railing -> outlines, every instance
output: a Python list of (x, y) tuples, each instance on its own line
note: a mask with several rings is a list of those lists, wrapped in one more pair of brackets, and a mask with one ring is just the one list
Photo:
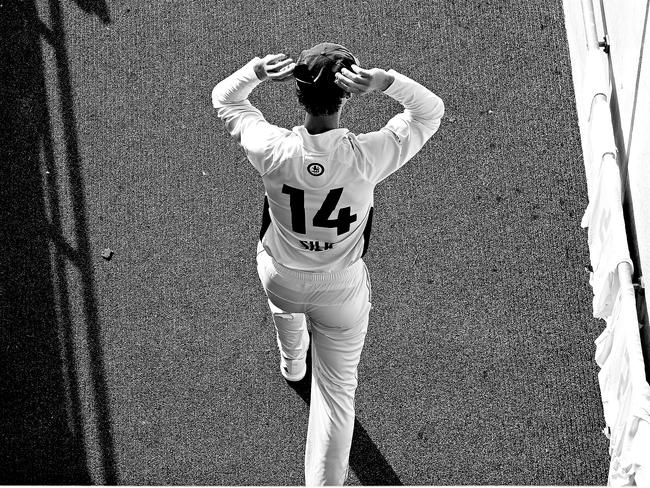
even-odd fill
[(589, 203), (582, 221), (582, 227), (588, 227), (588, 239), (591, 265), (590, 282), (594, 292), (593, 315), (606, 321), (606, 328), (596, 341), (595, 359), (601, 369), (598, 374), (606, 426), (605, 433), (610, 440), (609, 453), (611, 457), (608, 484), (612, 486), (650, 486), (650, 387), (646, 381), (632, 277), (633, 266), (628, 247), (622, 203), (622, 186), (613, 131), (609, 100), (610, 92), (609, 73), (606, 55), (600, 49), (606, 43), (598, 41), (592, 0), (581, 0), (587, 52), (583, 75), (582, 98), (578, 98), (578, 110), (588, 110), (587, 123), (582, 125)]

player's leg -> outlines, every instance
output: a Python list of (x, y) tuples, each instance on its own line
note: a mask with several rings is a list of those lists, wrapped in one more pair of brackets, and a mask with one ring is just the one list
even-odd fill
[(312, 379), (309, 422), (305, 456), (305, 477), (307, 486), (341, 485), (346, 481), (355, 415), (354, 401), (357, 384), (356, 371), (365, 338), (365, 331), (347, 337), (343, 340), (330, 337), (312, 329)]
[(277, 342), (281, 357), (281, 362), (280, 367), (283, 377), (289, 381), (299, 381), (305, 376), (306, 370), (306, 357), (309, 345), (309, 336), (306, 321), (305, 313), (290, 313), (277, 307), (270, 299), (268, 301), (276, 331)]
[(371, 309), (369, 283), (364, 266), (349, 287), (340, 290), (340, 296), (348, 297), (345, 302), (332, 305), (322, 305), (308, 310), (312, 323), (312, 379), (310, 412), (305, 459), (305, 476), (307, 486), (326, 485), (342, 485), (346, 479), (355, 417), (354, 401), (357, 384), (357, 370), (367, 331), (370, 307)]
[(309, 345), (309, 337), (304, 310), (303, 297), (300, 291), (293, 289), (294, 281), (285, 279), (279, 274), (271, 258), (260, 246), (257, 254), (258, 273), (266, 294), (276, 330), (276, 337), (281, 359), (279, 367), (284, 378), (290, 381), (298, 381), (303, 378), (306, 372), (306, 356)]

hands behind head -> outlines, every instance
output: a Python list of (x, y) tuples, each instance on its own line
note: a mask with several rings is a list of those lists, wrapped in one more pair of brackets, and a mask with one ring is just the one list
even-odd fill
[(295, 67), (295, 62), (284, 54), (270, 54), (259, 60), (254, 66), (254, 69), (258, 79), (262, 80), (269, 79), (273, 81), (284, 81), (289, 80), (292, 76), (293, 70)]
[[(346, 92), (351, 93), (368, 93), (376, 90), (383, 91), (389, 87), (394, 80), (393, 76), (384, 70), (378, 68), (364, 69), (353, 63), (351, 71), (346, 68), (342, 68), (341, 71), (335, 74), (335, 83)], [(284, 54), (270, 54), (258, 60), (254, 67), (255, 73), (260, 80), (269, 79), (273, 81), (286, 81), (292, 78), (293, 71), (296, 65), (292, 58), (288, 57)]]
[(364, 69), (354, 64), (351, 66), (353, 71), (344, 68), (339, 72), (335, 74), (335, 83), (344, 90), (350, 93), (368, 93), (376, 90), (383, 91), (389, 87), (394, 80), (393, 76), (384, 70), (378, 68)]

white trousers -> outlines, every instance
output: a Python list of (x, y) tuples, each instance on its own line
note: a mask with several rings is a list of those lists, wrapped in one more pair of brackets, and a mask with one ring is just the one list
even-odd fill
[(362, 259), (343, 271), (331, 273), (314, 273), (297, 271), (279, 265), (259, 245), (257, 259), (259, 276), (268, 298), (276, 329), (280, 352), (290, 359), (302, 358), (307, 354), (306, 329), (306, 316), (310, 319), (312, 334), (312, 378), (309, 421), (305, 454), (305, 481), (307, 486), (341, 485), (346, 481), (355, 415), (354, 399), (357, 385), (357, 369), (366, 335), (371, 304), (371, 292), (368, 271)]

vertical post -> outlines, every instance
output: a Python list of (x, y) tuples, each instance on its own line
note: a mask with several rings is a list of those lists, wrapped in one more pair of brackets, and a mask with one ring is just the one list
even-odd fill
[(595, 17), (593, 5), (593, 0), (580, 0), (582, 8), (586, 43), (588, 50), (598, 49), (599, 45), (597, 33)]

